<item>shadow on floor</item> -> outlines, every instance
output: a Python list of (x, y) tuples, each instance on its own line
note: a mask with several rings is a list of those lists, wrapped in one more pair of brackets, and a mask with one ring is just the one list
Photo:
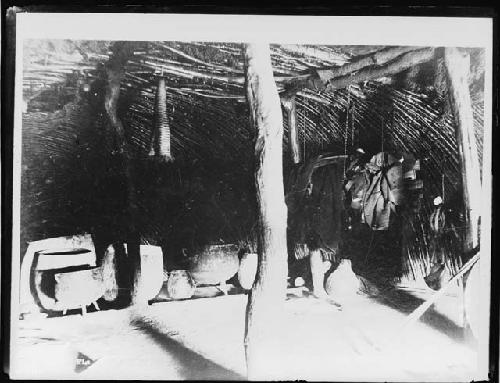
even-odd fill
[[(461, 327), (444, 315), (436, 311), (432, 305), (421, 317), (420, 321), (448, 336), (453, 340), (460, 343), (469, 343), (473, 341), (468, 331)], [(413, 295), (409, 292), (393, 288), (391, 289), (385, 289), (381, 296), (374, 298), (380, 303), (397, 310), (405, 314), (410, 314), (422, 304), (425, 300), (417, 297)]]
[(229, 381), (242, 380), (246, 380), (245, 377), (218, 364), (206, 358), (192, 350), (186, 347), (179, 342), (173, 339), (166, 334), (154, 327), (154, 325), (139, 318), (132, 320), (132, 324), (136, 326), (158, 344), (166, 352), (177, 361), (180, 373), (187, 380), (224, 380)]

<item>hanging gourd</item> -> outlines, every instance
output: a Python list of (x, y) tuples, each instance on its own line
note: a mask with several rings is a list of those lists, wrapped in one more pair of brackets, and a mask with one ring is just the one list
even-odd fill
[(433, 200), (434, 207), (435, 205), (434, 210), (430, 216), (430, 228), (433, 235), (439, 235), (443, 233), (445, 227), (446, 221), (445, 213), (444, 211), (442, 198), (439, 196)]
[(167, 103), (165, 79), (161, 76), (158, 81), (155, 103), (155, 116), (154, 120), (155, 122), (153, 136), (153, 144), (154, 154), (167, 162), (173, 161), (173, 158), (171, 154), (171, 134), (169, 121), (169, 117), (167, 113)]

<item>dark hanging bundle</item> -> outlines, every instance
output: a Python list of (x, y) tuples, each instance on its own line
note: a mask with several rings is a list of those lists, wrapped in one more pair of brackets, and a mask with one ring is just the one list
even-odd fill
[(346, 197), (346, 208), (349, 212), (349, 224), (356, 220), (365, 223), (373, 230), (387, 230), (392, 222), (391, 218), (397, 211), (397, 207), (405, 203), (411, 204), (408, 200), (407, 190), (418, 189), (422, 187), (421, 180), (416, 180), (416, 170), (419, 166), (418, 161), (405, 165), (403, 156), (397, 157), (385, 152), (381, 152), (372, 157), (370, 161), (361, 165), (355, 155), (351, 163), (355, 165), (347, 168), (344, 190)]
[(445, 229), (446, 221), (442, 198), (439, 196), (434, 199), (434, 210), (431, 214), (429, 220), (431, 236), (430, 242), (431, 262), (431, 267), (428, 274), (424, 279), (424, 280), (429, 287), (435, 290), (439, 290), (443, 281), (443, 276), (445, 269), (445, 260), (443, 234)]
[(290, 190), (287, 194), (286, 202), (289, 210), (288, 219), (288, 236), (290, 240), (290, 248), (294, 254), (293, 258), (301, 259), (309, 255), (310, 251), (321, 249), (324, 256), (329, 259), (334, 258), (339, 246), (341, 226), (343, 165), (344, 166), (345, 156), (332, 156), (325, 154), (310, 159), (301, 165), (292, 178)]
[(391, 215), (396, 212), (396, 207), (402, 203), (403, 197), (402, 189), (403, 185), (402, 168), (401, 161), (387, 153), (381, 152), (374, 156), (366, 166), (365, 177), (365, 188), (363, 193), (362, 206), (362, 218), (364, 222), (374, 230), (387, 230), (389, 227)]

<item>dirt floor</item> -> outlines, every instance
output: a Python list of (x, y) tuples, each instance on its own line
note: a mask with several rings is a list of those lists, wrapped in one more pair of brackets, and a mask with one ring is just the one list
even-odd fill
[[(85, 317), (76, 312), (57, 317), (19, 320), (19, 339), (11, 360), (12, 377), (44, 379), (139, 379), (143, 380), (210, 379), (238, 380), (246, 377), (243, 343), (244, 319), (247, 298), (245, 294), (219, 295), (214, 287), (197, 290), (198, 299), (175, 301), (161, 300), (141, 309), (90, 311)], [(388, 290), (375, 297), (359, 295), (344, 304), (341, 311), (335, 306), (308, 296), (296, 296), (290, 291), (285, 307), (286, 312), (279, 336), (284, 351), (282, 360), (273, 362), (275, 373), (269, 379), (339, 381), (471, 381), (476, 367), (475, 341), (459, 327), (460, 320), (459, 299), (453, 295), (445, 296), (438, 307), (432, 307), (424, 317), (406, 332), (401, 327), (407, 314), (417, 307), (430, 292), (424, 289), (397, 288)]]

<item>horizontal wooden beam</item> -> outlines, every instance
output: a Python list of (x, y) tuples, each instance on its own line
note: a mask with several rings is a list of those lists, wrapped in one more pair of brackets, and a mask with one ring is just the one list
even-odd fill
[(325, 83), (333, 79), (348, 75), (357, 71), (363, 68), (383, 65), (388, 62), (407, 52), (418, 50), (418, 47), (395, 47), (391, 48), (383, 49), (367, 55), (365, 55), (349, 63), (335, 68), (324, 70), (317, 70), (317, 73), (321, 80)]
[(339, 67), (321, 70), (316, 70), (307, 76), (302, 76), (289, 81), (285, 85), (285, 89), (281, 94), (282, 99), (288, 99), (298, 92), (304, 89), (309, 89), (317, 91), (325, 90), (332, 91), (342, 88), (346, 88), (350, 84), (377, 79), (383, 77), (396, 74), (419, 64), (433, 59), (434, 55), (434, 48), (404, 47), (395, 47), (381, 50)]
[(331, 91), (338, 89), (345, 88), (349, 85), (355, 83), (372, 80), (396, 74), (404, 71), (416, 65), (432, 60), (434, 57), (434, 48), (419, 49), (421, 50), (410, 51), (399, 56), (393, 60), (386, 63), (387, 64), (366, 67), (358, 71), (350, 73), (340, 77), (330, 79), (327, 84), (326, 90)]
[[(275, 81), (282, 83), (287, 87), (282, 96), (289, 99), (296, 92), (304, 88), (316, 90), (320, 90), (324, 89), (327, 83), (334, 83), (336, 79), (340, 81), (344, 77), (361, 73), (366, 75), (370, 71), (381, 76), (388, 75), (384, 71), (391, 70), (393, 74), (408, 68), (408, 66), (403, 65), (404, 69), (398, 68), (398, 64), (415, 57), (420, 59), (423, 53), (434, 49), (432, 48), (423, 49), (418, 47), (396, 47), (380, 50), (364, 56), (350, 63), (338, 67), (319, 70), (315, 69), (308, 73), (296, 76), (274, 76)], [(244, 78), (238, 75), (234, 76), (217, 75), (190, 70), (181, 67), (165, 63), (154, 63), (143, 59), (141, 64), (155, 68), (162, 67), (165, 73), (176, 75), (188, 78), (203, 78), (218, 81), (241, 85), (244, 85)]]

